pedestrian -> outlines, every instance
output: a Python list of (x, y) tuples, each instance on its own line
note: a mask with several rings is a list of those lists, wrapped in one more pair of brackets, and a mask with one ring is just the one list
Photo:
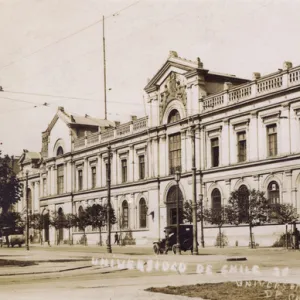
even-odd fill
[(119, 245), (119, 237), (117, 231), (115, 234), (115, 239), (114, 244), (118, 243), (116, 244)]

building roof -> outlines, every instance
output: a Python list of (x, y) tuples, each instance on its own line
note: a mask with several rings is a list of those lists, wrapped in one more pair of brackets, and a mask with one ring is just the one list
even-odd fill
[(41, 159), (41, 154), (38, 152), (31, 152), (27, 150), (22, 150), (24, 151), (19, 160), (19, 164), (32, 163), (30, 162), (36, 161), (40, 161)]

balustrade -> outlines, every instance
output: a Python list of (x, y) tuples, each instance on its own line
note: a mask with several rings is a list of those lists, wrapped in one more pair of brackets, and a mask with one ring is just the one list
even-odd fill
[(268, 78), (260, 80), (257, 83), (257, 90), (258, 94), (269, 92), (280, 89), (282, 86), (282, 75), (280, 75), (272, 78)]

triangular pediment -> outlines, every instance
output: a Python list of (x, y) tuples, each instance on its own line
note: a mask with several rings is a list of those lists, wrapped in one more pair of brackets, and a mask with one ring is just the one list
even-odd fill
[(192, 61), (188, 60), (178, 57), (177, 53), (172, 51), (168, 59), (148, 83), (144, 90), (149, 93), (152, 89), (156, 89), (163, 84), (166, 79), (170, 76), (172, 72), (178, 74), (183, 75), (189, 72), (200, 68), (200, 70), (203, 66), (199, 58), (198, 61)]

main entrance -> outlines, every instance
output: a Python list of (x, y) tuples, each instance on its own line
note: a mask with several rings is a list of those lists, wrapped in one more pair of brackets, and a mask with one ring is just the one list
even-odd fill
[(183, 196), (182, 192), (178, 186), (174, 184), (169, 190), (167, 194), (166, 207), (167, 205), (167, 225), (176, 225), (177, 223), (177, 210), (176, 206), (177, 202), (177, 189), (178, 189), (179, 209), (179, 223), (181, 224), (183, 221)]

